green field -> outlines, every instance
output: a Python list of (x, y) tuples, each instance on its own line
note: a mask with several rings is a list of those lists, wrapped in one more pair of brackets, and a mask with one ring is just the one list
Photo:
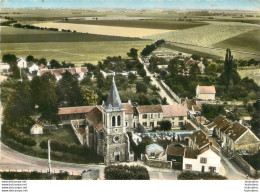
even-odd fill
[(95, 64), (100, 60), (104, 59), (108, 56), (120, 56), (127, 59), (127, 52), (129, 52), (130, 48), (135, 48), (139, 50), (139, 52), (148, 44), (152, 44), (152, 41), (99, 41), (97, 42), (61, 42), (31, 43), (1, 43), (1, 53), (2, 55), (10, 53), (19, 56), (25, 57), (29, 55), (32, 55), (37, 58), (45, 58), (48, 60), (55, 59), (59, 61), (63, 61), (70, 62), (80, 65), (86, 62), (91, 62)]
[[(246, 70), (238, 70), (238, 72), (241, 77), (242, 78), (247, 77), (254, 80), (260, 87), (260, 69), (248, 69)], [(257, 73), (259, 74), (255, 74), (255, 72)]]
[(60, 32), (30, 29), (24, 29), (9, 27), (2, 27), (1, 30), (1, 43), (20, 43), (41, 42), (87, 42), (108, 41), (136, 41), (141, 40), (138, 38), (119, 37), (113, 36), (98, 35), (92, 34), (82, 33)]
[(96, 25), (110, 26), (127, 27), (141, 28), (160, 29), (175, 30), (184, 29), (202, 26), (207, 24), (208, 23), (189, 21), (184, 21), (164, 20), (71, 20), (67, 23), (87, 24)]
[(259, 40), (260, 33), (260, 29), (258, 29), (248, 32), (242, 34), (229, 39), (225, 40), (213, 45), (214, 47), (223, 48), (228, 48), (233, 49), (240, 50), (257, 53), (259, 54), (260, 46), (260, 38)]

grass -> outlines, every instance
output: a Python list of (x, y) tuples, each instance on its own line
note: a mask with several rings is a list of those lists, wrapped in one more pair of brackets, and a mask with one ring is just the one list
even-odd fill
[(90, 42), (111, 41), (138, 41), (141, 39), (137, 38), (121, 37), (113, 36), (99, 35), (83, 33), (60, 32), (48, 31), (38, 30), (28, 29), (24, 29), (9, 27), (2, 27), (1, 34), (1, 43), (25, 43), (46, 42)]
[(158, 29), (162, 29), (175, 30), (184, 29), (202, 26), (207, 24), (202, 22), (198, 22), (190, 21), (192, 22), (187, 21), (183, 21), (165, 20), (71, 20), (67, 23), (87, 24), (96, 25), (110, 26), (127, 27), (141, 28)]
[[(260, 69), (250, 69), (246, 70), (238, 70), (238, 72), (241, 77), (241, 78), (248, 77), (251, 79), (253, 79), (260, 87)], [(258, 73), (259, 76), (255, 76), (254, 74), (255, 72), (259, 72)]]
[(32, 55), (37, 58), (41, 58), (43, 57), (48, 60), (55, 59), (61, 61), (71, 62), (78, 65), (81, 65), (86, 62), (90, 62), (96, 64), (99, 60), (103, 60), (108, 56), (122, 56), (123, 58), (127, 58), (127, 53), (131, 48), (135, 48), (139, 50), (139, 52), (148, 44), (152, 44), (152, 41), (99, 41), (97, 42), (61, 42), (31, 43), (1, 43), (1, 53), (2, 55), (10, 53), (19, 56), (25, 57), (29, 55)]
[(225, 40), (213, 45), (214, 47), (223, 48), (228, 48), (245, 51), (257, 53), (259, 53), (260, 47), (260, 42), (259, 37), (260, 33), (260, 29), (255, 29), (257, 30), (250, 31), (234, 37), (229, 39)]

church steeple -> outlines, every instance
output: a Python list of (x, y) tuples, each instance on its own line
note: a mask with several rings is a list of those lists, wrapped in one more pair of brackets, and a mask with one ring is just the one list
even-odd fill
[(109, 94), (105, 103), (103, 103), (103, 107), (107, 109), (124, 109), (122, 104), (121, 101), (117, 88), (115, 83), (114, 76), (113, 77), (112, 83)]

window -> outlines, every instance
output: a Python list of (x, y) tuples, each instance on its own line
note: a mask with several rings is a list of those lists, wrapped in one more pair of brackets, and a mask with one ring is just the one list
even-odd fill
[(185, 118), (183, 117), (179, 117), (179, 120), (183, 120)]
[(172, 122), (172, 127), (174, 127), (174, 122)]
[(153, 114), (151, 114), (151, 119), (153, 119)]
[(185, 164), (185, 169), (188, 170), (192, 170), (192, 164)]
[(154, 122), (151, 122), (150, 125), (150, 127), (154, 128)]
[(116, 120), (116, 117), (114, 115), (112, 118), (112, 126), (115, 126), (116, 125), (116, 121), (115, 123)]
[(154, 154), (152, 151), (151, 156), (155, 156), (155, 152)]
[(117, 117), (117, 126), (121, 126), (121, 116), (119, 114)]
[(183, 122), (179, 122), (179, 126), (183, 126)]
[(145, 119), (147, 119), (147, 114), (143, 114), (142, 118)]
[(206, 164), (207, 162), (207, 158), (201, 157), (200, 159), (200, 163)]
[(158, 115), (158, 118), (160, 118), (160, 112)]
[(172, 117), (172, 121), (173, 120), (176, 118)]
[(147, 123), (145, 122), (143, 122), (143, 126), (147, 126)]
[(215, 173), (216, 171), (216, 167), (209, 167), (209, 172), (211, 172)]

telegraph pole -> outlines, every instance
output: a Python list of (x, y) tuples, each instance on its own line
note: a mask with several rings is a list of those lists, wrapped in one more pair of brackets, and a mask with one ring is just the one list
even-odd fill
[(48, 140), (48, 172), (51, 173), (51, 147), (50, 146), (51, 140)]

